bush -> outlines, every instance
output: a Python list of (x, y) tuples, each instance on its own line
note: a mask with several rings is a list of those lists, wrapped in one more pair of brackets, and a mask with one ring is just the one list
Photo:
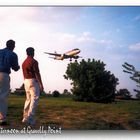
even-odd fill
[(15, 90), (12, 94), (21, 96), (25, 96), (26, 94), (27, 93), (23, 90), (19, 91), (21, 90), (17, 90), (16, 92)]
[(54, 90), (52, 94), (53, 96), (54, 97), (59, 97), (60, 95), (59, 91), (55, 90), (55, 92)]
[(65, 79), (69, 79), (73, 81), (72, 83), (73, 87), (72, 90), (71, 90), (74, 96), (74, 100), (83, 101), (89, 101), (102, 102), (106, 102), (106, 103), (114, 101), (115, 97), (116, 85), (118, 84), (118, 80), (110, 71), (106, 71), (105, 69), (105, 65), (103, 62), (92, 60), (91, 62), (90, 58), (87, 62), (83, 59), (79, 64), (76, 60), (74, 63), (70, 63), (67, 68), (66, 75), (64, 75)]
[(132, 96), (128, 90), (129, 89), (119, 89), (119, 90), (116, 95), (117, 96), (123, 97), (122, 98), (122, 99), (126, 99), (127, 100), (131, 99)]

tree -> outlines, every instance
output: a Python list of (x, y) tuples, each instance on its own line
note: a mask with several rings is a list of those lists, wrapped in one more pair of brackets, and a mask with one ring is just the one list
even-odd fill
[[(137, 71), (133, 65), (131, 65), (126, 62), (122, 65), (124, 69), (123, 72), (127, 73), (131, 75), (130, 78), (131, 79), (137, 83), (137, 87), (140, 88), (140, 71)], [(139, 100), (140, 98), (140, 90), (135, 89), (133, 90), (137, 93), (136, 96)]]
[(67, 97), (65, 98), (70, 97), (71, 99), (72, 95), (71, 92), (70, 92), (66, 89), (64, 89), (64, 90), (61, 97)]
[(66, 89), (64, 89), (63, 94), (66, 95), (70, 95), (71, 93)]
[(53, 96), (54, 97), (59, 97), (60, 95), (59, 91), (55, 90), (55, 92), (54, 90), (52, 94)]
[(136, 94), (136, 98), (139, 99), (140, 99), (140, 95), (139, 91), (135, 90), (135, 91), (139, 92)]
[(64, 89), (63, 94), (68, 94), (68, 90), (66, 89)]
[(23, 84), (19, 87), (21, 88), (16, 88), (16, 91), (15, 89), (14, 94), (19, 95), (25, 95), (25, 91), (24, 84)]
[(131, 95), (132, 96), (128, 90), (129, 89), (120, 89), (117, 94), (116, 96), (122, 96), (123, 99), (128, 99), (126, 100), (131, 99)]
[(66, 71), (66, 75), (64, 75), (65, 79), (69, 79), (73, 81), (72, 82), (73, 87), (71, 90), (74, 96), (74, 99), (80, 101), (87, 101), (106, 102), (111, 102), (113, 101), (115, 97), (116, 85), (118, 84), (118, 80), (110, 71), (106, 71), (105, 68), (105, 64), (99, 60), (97, 61), (93, 59), (92, 58), (92, 62), (89, 58), (87, 62), (83, 59), (82, 61), (78, 63), (76, 60), (74, 63), (69, 63)]

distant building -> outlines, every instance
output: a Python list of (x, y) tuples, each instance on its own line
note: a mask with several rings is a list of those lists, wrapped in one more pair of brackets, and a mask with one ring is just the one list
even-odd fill
[(119, 96), (115, 96), (115, 99), (125, 99), (124, 96), (118, 95)]
[(24, 85), (23, 83), (20, 88), (16, 88), (14, 93), (17, 94), (22, 95), (20, 94), (25, 94), (25, 90)]

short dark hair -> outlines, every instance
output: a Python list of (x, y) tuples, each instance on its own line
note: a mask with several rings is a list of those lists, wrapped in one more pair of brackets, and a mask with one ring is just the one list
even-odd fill
[(12, 49), (14, 49), (15, 45), (15, 41), (11, 39), (7, 41), (6, 44), (7, 48)]
[(32, 47), (28, 47), (26, 50), (27, 55), (29, 56), (33, 56), (34, 54), (34, 48)]

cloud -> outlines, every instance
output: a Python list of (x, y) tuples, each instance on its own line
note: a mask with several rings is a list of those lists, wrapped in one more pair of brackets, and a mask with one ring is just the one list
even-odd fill
[(113, 42), (112, 40), (107, 40), (103, 39), (98, 41), (99, 44), (103, 44), (105, 46), (111, 45)]
[(36, 19), (42, 22), (46, 21), (44, 22), (48, 23), (52, 23), (54, 24), (59, 23), (63, 24), (64, 23), (69, 23), (74, 22), (79, 19), (80, 19), (82, 13), (84, 9), (83, 7), (43, 7), (36, 9), (38, 14), (37, 15), (38, 18)]
[(140, 41), (139, 43), (133, 44), (129, 46), (129, 49), (133, 51), (140, 51)]
[(117, 28), (116, 31), (118, 33), (121, 31), (120, 28)]
[[(83, 31), (82, 33), (78, 34), (73, 34), (64, 32), (60, 32), (50, 31), (53, 30), (53, 25), (49, 25), (46, 23), (53, 22), (59, 22), (63, 23), (63, 21), (69, 22), (70, 20), (75, 22), (75, 19), (78, 19), (84, 8), (76, 7), (25, 7), (1, 7), (0, 10), (0, 20), (1, 18), (0, 27), (1, 31), (0, 35), (2, 36), (1, 40), (5, 40), (7, 38), (13, 37), (17, 39), (22, 40), (23, 44), (25, 39), (27, 43), (28, 42), (36, 42), (38, 41), (42, 43), (40, 44), (38, 43), (37, 45), (41, 45), (43, 49), (44, 43), (41, 42), (46, 42), (46, 46), (50, 46), (51, 49), (60, 47), (61, 49), (66, 47), (67, 48), (74, 46), (93, 46), (93, 44), (96, 46), (106, 46), (111, 44), (112, 42), (111, 40), (99, 39), (98, 40), (94, 38), (91, 32), (87, 31)], [(45, 22), (41, 22), (42, 19), (45, 19)]]
[(91, 33), (87, 31), (85, 32), (84, 32), (79, 36), (77, 36), (77, 42), (82, 44), (83, 43), (89, 43), (87, 44), (91, 43), (93, 45), (94, 44), (98, 46), (107, 46), (113, 43), (113, 41), (112, 40), (100, 39), (99, 40), (94, 38), (92, 34), (93, 33)]
[(21, 21), (25, 20), (29, 20), (35, 18), (35, 16), (37, 13), (37, 12), (36, 8), (20, 7), (0, 7), (0, 16), (1, 22), (7, 22), (5, 21), (9, 22), (7, 21), (16, 22), (18, 19), (18, 21), (23, 20)]
[(94, 43), (95, 41), (95, 39), (93, 38), (91, 33), (87, 31), (86, 31), (81, 34), (82, 35), (77, 36), (77, 42), (81, 43), (85, 42), (89, 42)]
[(74, 22), (79, 19), (80, 19), (80, 17), (84, 8), (82, 7), (0, 7), (0, 16), (1, 22), (11, 21), (12, 22), (19, 20), (20, 22), (20, 20), (24, 21), (22, 20), (32, 21), (30, 20), (37, 22), (45, 22), (47, 24), (51, 23), (55, 24), (59, 23), (63, 24), (64, 23), (69, 23)]
[(111, 35), (111, 31), (105, 31), (105, 33), (104, 31), (102, 35), (105, 36), (110, 36)]
[(140, 15), (138, 15), (134, 17), (133, 20), (135, 21), (139, 21), (140, 19)]
[[(76, 47), (84, 48), (91, 47), (92, 47), (94, 44), (96, 48), (97, 47), (101, 46), (106, 48), (106, 47), (110, 46), (113, 42), (112, 40), (101, 39), (99, 40), (94, 38), (92, 34), (90, 32), (86, 31), (79, 34), (75, 34), (63, 32), (48, 32), (47, 30), (41, 33), (43, 34), (39, 37), (40, 36), (37, 36), (40, 41), (40, 42), (44, 42), (45, 41), (46, 46), (49, 46), (49, 51), (53, 50), (54, 49), (61, 49), (61, 51)], [(41, 30), (45, 29), (43, 28), (43, 26)], [(44, 48), (43, 46), (42, 48)]]

